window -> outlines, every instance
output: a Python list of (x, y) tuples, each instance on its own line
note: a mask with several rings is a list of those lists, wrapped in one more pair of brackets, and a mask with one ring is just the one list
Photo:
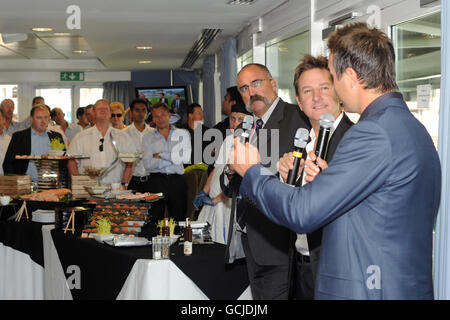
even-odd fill
[(80, 101), (79, 105), (80, 107), (84, 107), (90, 104), (93, 104), (98, 100), (103, 98), (103, 88), (80, 88)]
[[(411, 111), (426, 128), (431, 136), (437, 149), (438, 146), (439, 113), (440, 97), (441, 65), (441, 13), (437, 13), (399, 24), (392, 27), (393, 40), (396, 52), (397, 81), (400, 91), (403, 95), (406, 102)], [(420, 99), (418, 99), (418, 90), (421, 90)]]
[(266, 46), (266, 65), (277, 82), (278, 94), (284, 101), (296, 104), (295, 94), (295, 90), (293, 86), (293, 81), (295, 69), (300, 62), (304, 54), (309, 53), (309, 31), (305, 31), (301, 33), (280, 41), (276, 42), (276, 40), (272, 43)]
[(241, 56), (237, 58), (237, 69), (238, 71), (241, 70), (244, 66), (253, 62), (253, 50), (251, 49), (245, 53)]
[(14, 115), (15, 119), (13, 120), (17, 121), (18, 107), (18, 103), (17, 94), (18, 86), (17, 84), (13, 84), (11, 85), (0, 85), (0, 102), (4, 100), (5, 99), (10, 99), (14, 101), (15, 111)]
[(45, 100), (45, 104), (49, 106), (52, 109), (58, 107), (62, 109), (65, 114), (65, 120), (70, 123), (72, 122), (72, 88), (41, 88), (36, 90), (36, 96), (42, 96)]

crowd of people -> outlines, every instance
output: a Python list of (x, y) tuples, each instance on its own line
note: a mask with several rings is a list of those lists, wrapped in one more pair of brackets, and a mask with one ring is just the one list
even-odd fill
[[(199, 212), (195, 210), (193, 199), (205, 185), (208, 171), (196, 169), (185, 175), (185, 168), (204, 160), (202, 154), (208, 144), (203, 141), (195, 144), (194, 135), (199, 134), (200, 140), (209, 128), (203, 125), (203, 109), (199, 103), (188, 104), (177, 95), (169, 108), (162, 95), (161, 101), (150, 107), (148, 99), (138, 98), (132, 101), (126, 110), (121, 102), (110, 102), (105, 99), (101, 99), (90, 105), (78, 108), (76, 112), (77, 123), (68, 123), (64, 111), (58, 107), (51, 108), (46, 105), (43, 97), (34, 97), (32, 103), (30, 117), (21, 122), (13, 121), (14, 103), (11, 99), (2, 100), (0, 107), (0, 146), (1, 174), (30, 174), (33, 182), (38, 180), (38, 173), (34, 162), (26, 159), (16, 159), (17, 155), (41, 156), (49, 153), (52, 140), (58, 140), (65, 145), (65, 152), (70, 155), (82, 155), (88, 159), (68, 160), (68, 171), (70, 175), (76, 174), (89, 173), (94, 169), (108, 168), (117, 159), (117, 152), (138, 154), (142, 158), (134, 164), (119, 162), (100, 180), (102, 184), (122, 183), (122, 188), (142, 192), (163, 193), (166, 201), (154, 208), (155, 218), (162, 218), (165, 214), (177, 220), (183, 220), (187, 217), (195, 220)], [(225, 138), (226, 132), (230, 125), (227, 117), (226, 127), (218, 131), (221, 136), (216, 138), (219, 142)], [(224, 101), (226, 115), (231, 113), (228, 95)], [(234, 113), (234, 118), (243, 120), (239, 113)], [(209, 153), (213, 159), (215, 150)], [(231, 126), (237, 126), (238, 122), (234, 121)], [(236, 86), (229, 89), (237, 92)], [(204, 179), (193, 179), (198, 175)], [(246, 110), (241, 104), (240, 110)], [(198, 151), (195, 157), (194, 149)]]
[[(191, 216), (188, 206), (201, 211), (197, 219), (212, 223), (214, 240), (227, 245), (225, 262), (230, 263), (245, 257), (253, 299), (433, 299), (431, 260), (432, 256), (432, 230), (440, 199), (440, 163), (430, 136), (409, 111), (395, 83), (395, 57), (391, 40), (382, 32), (363, 23), (355, 23), (336, 30), (329, 38), (330, 57), (305, 55), (293, 73), (296, 104), (287, 103), (278, 96), (277, 83), (266, 66), (254, 63), (244, 66), (237, 75), (237, 86), (228, 88), (221, 110), (228, 117), (210, 129), (203, 124), (203, 109), (198, 103), (188, 105), (177, 96), (169, 107), (162, 93), (161, 101), (149, 108), (147, 100), (137, 98), (125, 109), (123, 104), (102, 99), (77, 111), (77, 124), (68, 123), (61, 108), (49, 108), (41, 97), (34, 98), (28, 123), (12, 122), (14, 103), (7, 99), (0, 104), (0, 159), (4, 173), (29, 174), (36, 180), (36, 169), (31, 162), (15, 159), (16, 155), (40, 155), (48, 153), (50, 139), (65, 141), (68, 154), (88, 156), (87, 160), (68, 160), (69, 174), (83, 173), (89, 168), (106, 168), (116, 159), (116, 151), (141, 154), (143, 158), (134, 164), (119, 163), (106, 174), (101, 183), (121, 183), (123, 187), (141, 192), (163, 192), (165, 203), (153, 209), (157, 218), (166, 214), (179, 221)], [(296, 132), (300, 127), (310, 132), (294, 187), (284, 183), (293, 167), (293, 146)], [(325, 158), (320, 160), (314, 153), (320, 136), (320, 118), (327, 112), (334, 120)], [(200, 162), (208, 164), (209, 169), (201, 171), (205, 178), (190, 184), (185, 178), (188, 166)], [(238, 136), (245, 116), (251, 116), (253, 123), (248, 142), (243, 144)], [(352, 123), (344, 111), (360, 113), (361, 117), (357, 124)], [(188, 189), (196, 196), (188, 199)], [(130, 121), (128, 126), (123, 122), (127, 115)]]

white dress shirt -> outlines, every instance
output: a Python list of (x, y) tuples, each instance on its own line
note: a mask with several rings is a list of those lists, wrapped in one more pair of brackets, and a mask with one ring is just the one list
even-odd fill
[(0, 136), (0, 175), (4, 175), (3, 166), (4, 158), (11, 139), (11, 135), (10, 137), (6, 132), (5, 127), (1, 135)]
[[(122, 131), (128, 134), (130, 138), (137, 153), (143, 152), (143, 146), (142, 144), (144, 135), (155, 130), (155, 129), (145, 124), (145, 128), (142, 132), (137, 129), (134, 123), (133, 123)], [(133, 176), (142, 177), (147, 176), (147, 174), (144, 165), (143, 159), (140, 159), (135, 165), (133, 172)]]
[[(306, 234), (297, 234), (297, 239), (295, 243), (296, 248), (299, 253), (306, 256), (309, 256), (309, 250), (308, 245), (307, 238)], [(311, 129), (310, 132), (309, 137), (310, 135), (310, 141), (307, 145), (305, 151), (307, 154), (307, 159), (310, 159), (309, 154), (309, 152), (313, 150), (315, 144), (316, 138), (315, 133), (313, 129)], [(331, 127), (329, 139), (331, 139), (332, 136), (335, 130), (339, 124), (343, 116), (343, 115), (342, 111), (341, 113), (335, 121), (332, 128)], [(303, 173), (302, 182), (302, 186), (306, 184), (307, 183), (305, 179), (306, 175), (304, 174)]]
[(70, 143), (73, 139), (76, 134), (82, 131), (82, 127), (77, 124), (73, 123), (68, 123), (68, 127), (66, 129), (64, 133), (67, 138), (68, 142)]
[[(100, 169), (108, 167), (117, 157), (117, 155), (112, 144), (110, 137), (111, 132), (116, 143), (119, 152), (128, 153), (134, 153), (135, 151), (133, 143), (131, 143), (130, 138), (127, 134), (110, 126), (104, 138), (96, 126), (87, 129), (83, 130), (74, 137), (68, 149), (68, 153), (71, 155), (81, 155), (91, 157), (88, 159), (76, 160), (79, 172), (84, 174), (86, 166)], [(118, 164), (102, 179), (101, 183), (103, 184), (120, 183), (125, 167), (124, 163), (119, 160)], [(103, 151), (99, 150), (102, 138), (104, 139), (103, 144)]]

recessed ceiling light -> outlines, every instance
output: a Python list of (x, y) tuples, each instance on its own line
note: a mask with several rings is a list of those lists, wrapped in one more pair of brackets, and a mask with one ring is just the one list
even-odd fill
[(153, 48), (150, 46), (136, 46), (136, 49), (139, 50), (149, 50)]
[(147, 64), (153, 62), (149, 60), (142, 60), (138, 62), (141, 64)]
[(37, 32), (46, 32), (53, 31), (53, 28), (45, 27), (36, 27), (31, 29), (34, 31)]
[(58, 36), (69, 36), (72, 34), (68, 33), (53, 33), (53, 35)]
[(82, 54), (88, 53), (87, 52), (87, 50), (73, 50), (73, 53)]
[(256, 1), (254, 0), (231, 0), (226, 3), (229, 5), (251, 5)]

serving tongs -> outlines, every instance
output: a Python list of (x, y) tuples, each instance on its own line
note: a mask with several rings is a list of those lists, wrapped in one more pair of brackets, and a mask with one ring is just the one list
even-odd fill
[(110, 137), (112, 144), (117, 156), (119, 155), (119, 151), (118, 151), (116, 142), (113, 137), (112, 132), (110, 132)]
[(116, 154), (116, 157), (114, 161), (107, 167), (101, 170), (98, 177), (99, 181), (102, 178), (110, 171), (116, 166), (119, 160), (119, 156), (118, 158), (119, 153), (118, 151), (116, 142), (113, 137), (112, 132), (110, 132), (110, 138), (114, 149)]

